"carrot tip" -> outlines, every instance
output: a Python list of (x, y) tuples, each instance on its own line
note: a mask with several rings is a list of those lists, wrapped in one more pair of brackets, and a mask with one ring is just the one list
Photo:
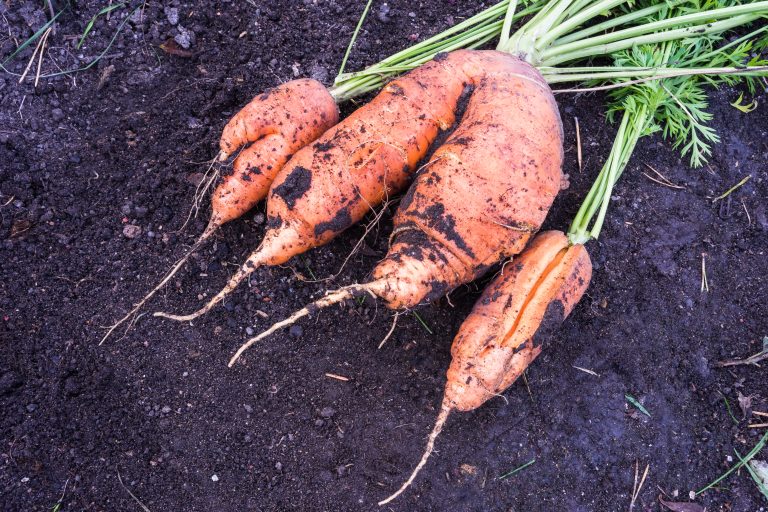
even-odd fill
[(448, 398), (444, 397), (440, 412), (436, 420), (434, 427), (429, 435), (427, 445), (424, 454), (406, 482), (394, 493), (382, 501), (378, 502), (378, 506), (382, 506), (394, 500), (408, 488), (412, 483), (417, 475), (424, 466), (434, 449), (434, 444), (444, 425), (445, 424), (452, 409)]

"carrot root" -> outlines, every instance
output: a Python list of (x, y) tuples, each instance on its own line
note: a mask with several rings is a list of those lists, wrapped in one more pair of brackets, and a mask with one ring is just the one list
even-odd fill
[(221, 225), (213, 219), (211, 220), (203, 233), (187, 252), (174, 265), (160, 282), (138, 303), (122, 318), (110, 327), (99, 343), (100, 347), (120, 325), (133, 318), (136, 314), (154, 295), (158, 291), (166, 285), (188, 260), (212, 235)]
[(184, 315), (177, 315), (159, 311), (152, 315), (156, 317), (161, 317), (177, 321), (191, 321), (205, 314), (228, 295), (246, 278), (261, 265), (260, 254), (258, 251), (249, 257), (246, 261), (230, 279), (222, 290), (200, 309), (190, 314)]
[(441, 409), (434, 426), (428, 438), (424, 454), (410, 476), (397, 491), (382, 501), (378, 502), (378, 506), (382, 506), (394, 500), (410, 486), (420, 471), (426, 464), (434, 449), (434, 445), (437, 437), (441, 433), (442, 429), (445, 424), (452, 409), (447, 398), (444, 398), (441, 405)]
[(228, 363), (228, 367), (232, 367), (242, 354), (255, 343), (269, 336), (279, 330), (292, 325), (302, 318), (316, 311), (341, 302), (365, 292), (369, 293), (375, 297), (375, 295), (371, 288), (372, 282), (364, 285), (355, 284), (344, 287), (332, 292), (312, 303), (297, 311), (287, 318), (272, 325), (269, 329), (246, 341), (237, 351)]

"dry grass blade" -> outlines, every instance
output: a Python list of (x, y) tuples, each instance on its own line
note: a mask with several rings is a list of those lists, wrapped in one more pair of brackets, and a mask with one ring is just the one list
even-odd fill
[(643, 164), (650, 169), (655, 175), (656, 173), (657, 179), (651, 176), (644, 172), (643, 173), (647, 178), (656, 183), (670, 188), (677, 189), (685, 189), (686, 187), (676, 184), (672, 182), (653, 167), (646, 163)]
[(650, 464), (647, 464), (642, 476), (638, 484), (638, 479), (639, 461), (636, 460), (635, 471), (635, 476), (632, 497), (629, 509), (631, 511), (633, 510), (637, 499), (638, 498), (647, 476), (649, 471)]
[(589, 374), (598, 377), (600, 377), (600, 375), (596, 372), (592, 370), (573, 365), (572, 367), (578, 370)]
[(701, 270), (701, 283), (700, 292), (709, 292), (708, 278), (706, 270), (706, 256), (703, 252), (701, 256), (702, 257)]
[(582, 147), (580, 133), (580, 127), (578, 117), (574, 117), (575, 127), (576, 131), (577, 149), (577, 160), (580, 172), (583, 167), (582, 164)]
[(345, 382), (348, 382), (350, 379), (347, 377), (331, 373), (325, 373), (326, 377)]

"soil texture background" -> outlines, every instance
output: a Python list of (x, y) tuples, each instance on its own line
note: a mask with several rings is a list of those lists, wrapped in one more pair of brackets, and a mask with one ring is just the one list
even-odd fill
[[(58, 18), (42, 63), (42, 75), (85, 65), (113, 43), (94, 67), (74, 74), (18, 83), (34, 47), (12, 60), (0, 79), (0, 509), (6, 511), (141, 510), (132, 493), (151, 511), (267, 511), (378, 510), (376, 503), (398, 487), (417, 462), (439, 406), (452, 338), (487, 279), (454, 291), (448, 300), (422, 306), (416, 315), (403, 315), (386, 346), (375, 348), (391, 326), (391, 313), (371, 300), (331, 308), (252, 348), (234, 369), (225, 362), (244, 339), (336, 286), (362, 281), (386, 251), (391, 211), (334, 281), (305, 282), (298, 276), (333, 276), (364, 231), (356, 226), (328, 245), (295, 259), (289, 266), (259, 270), (221, 306), (190, 326), (142, 315), (131, 331), (97, 346), (105, 328), (145, 294), (205, 227), (205, 210), (182, 230), (198, 180), (217, 150), (218, 137), (227, 119), (259, 92), (300, 75), (331, 83), (364, 3), (345, 0), (181, 2), (154, 2), (122, 7), (100, 17), (79, 50), (78, 39), (104, 2), (80, 0)], [(475, 412), (453, 415), (439, 439), (436, 452), (409, 492), (386, 509), (408, 511), (628, 511), (636, 466), (650, 468), (634, 511), (663, 511), (657, 496), (680, 502), (718, 476), (755, 445), (764, 429), (749, 428), (751, 411), (768, 411), (768, 375), (758, 366), (716, 367), (716, 362), (760, 353), (768, 327), (768, 95), (758, 94), (758, 109), (746, 115), (729, 105), (742, 91), (725, 88), (712, 93), (713, 125), (722, 137), (705, 168), (693, 169), (659, 137), (643, 139), (616, 190), (601, 239), (588, 245), (596, 268), (588, 293), (523, 380)], [(558, 95), (566, 134), (566, 168), (571, 184), (558, 198), (545, 227), (565, 229), (607, 154), (616, 129), (604, 120), (604, 95)], [(221, 287), (265, 232), (264, 205), (225, 227), (146, 308), (188, 312)], [(471, 1), (413, 2), (375, 2), (350, 58), (348, 69), (360, 69), (489, 5)], [(40, 1), (0, 1), (0, 55), (3, 59), (49, 19)], [(743, 471), (695, 500), (710, 511), (755, 512), (767, 503)], [(674, 189), (651, 182), (649, 165), (683, 188)], [(580, 120), (584, 168), (576, 163), (575, 116)], [(711, 200), (748, 175), (753, 178), (723, 201)], [(706, 259), (709, 292), (701, 292), (702, 254)], [(534, 459), (535, 463), (508, 479), (497, 477)], [(182, 50), (170, 55), (158, 46), (171, 39)], [(643, 404), (650, 418), (626, 402), (627, 393)], [(740, 395), (752, 403), (744, 412), (738, 403)]]

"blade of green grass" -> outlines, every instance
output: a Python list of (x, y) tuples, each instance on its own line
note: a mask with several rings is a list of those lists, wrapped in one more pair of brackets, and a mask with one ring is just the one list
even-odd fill
[(423, 327), (430, 335), (434, 334), (433, 332), (423, 319), (420, 317), (416, 311), (412, 311), (413, 316), (416, 318)]
[(758, 487), (758, 488), (765, 497), (768, 500), (768, 489), (763, 483), (759, 476), (747, 461), (744, 460), (744, 459), (736, 449), (733, 449), (740, 461), (748, 471)]
[(722, 393), (720, 393), (724, 400), (728, 413), (732, 419), (734, 423), (734, 424), (738, 424), (739, 422), (736, 418), (731, 409), (729, 401), (726, 396)]
[(515, 474), (530, 466), (536, 462), (535, 458), (528, 462), (514, 469), (509, 472), (502, 475), (502, 476), (498, 477), (498, 480), (502, 480), (514, 475)]
[(351, 39), (347, 48), (344, 56), (339, 70), (338, 75), (342, 74), (345, 68), (347, 61), (362, 25), (368, 13), (372, 3), (372, 0), (368, 0), (368, 1), (360, 18), (354, 31)]
[(76, 47), (79, 50), (84, 42), (85, 39), (92, 29), (96, 20), (97, 20), (99, 16), (106, 14), (114, 10), (122, 7), (126, 5), (126, 2), (122, 2), (122, 3), (110, 5), (102, 9), (97, 13), (93, 16), (87, 25)]
[(631, 395), (625, 393), (625, 397), (627, 401), (635, 407), (641, 412), (649, 417), (651, 417), (651, 415), (645, 407), (636, 399)]
[(57, 18), (65, 11), (67, 7), (66, 7), (61, 10), (47, 22), (39, 29), (29, 38), (25, 41), (12, 53), (2, 62), (3, 66), (10, 61), (26, 48), (40, 37), (48, 28), (52, 26)]
[(768, 441), (768, 432), (766, 432), (755, 446), (744, 458), (740, 458), (740, 461), (727, 471), (709, 484), (695, 493), (696, 497), (715, 486), (735, 471), (743, 466), (756, 455), (759, 453)]

